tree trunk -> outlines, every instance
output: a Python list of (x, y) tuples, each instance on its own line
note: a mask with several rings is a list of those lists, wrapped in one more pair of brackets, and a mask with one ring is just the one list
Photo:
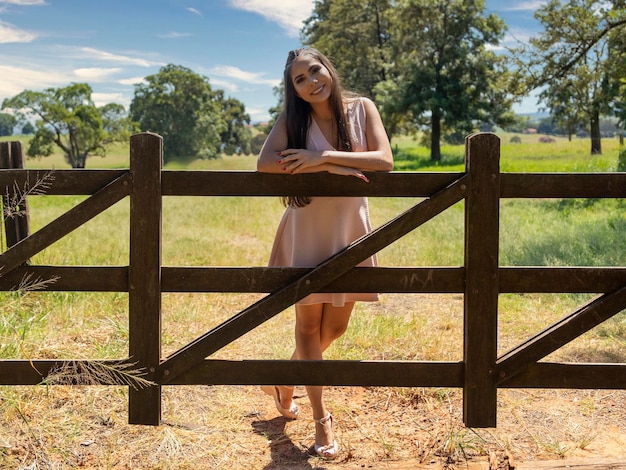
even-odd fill
[(601, 140), (600, 121), (599, 111), (594, 110), (590, 121), (591, 155), (598, 155), (602, 154)]
[(441, 160), (440, 137), (441, 139), (441, 116), (439, 110), (432, 110), (431, 127), (431, 161), (436, 162), (440, 162)]

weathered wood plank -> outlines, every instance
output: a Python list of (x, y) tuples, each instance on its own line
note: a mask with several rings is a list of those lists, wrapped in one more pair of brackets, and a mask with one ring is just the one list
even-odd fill
[(498, 384), (519, 373), (529, 366), (543, 358), (626, 308), (626, 286), (622, 288), (612, 293), (604, 295), (593, 300), (563, 319), (539, 333), (497, 359), (496, 372)]
[[(28, 200), (24, 193), (25, 191), (19, 192), (25, 188), (15, 185), (8, 187), (2, 193), (3, 218), (5, 227), (6, 244), (7, 248), (13, 246), (23, 239), (29, 236), (30, 232), (30, 215), (28, 207)], [(24, 169), (24, 155), (22, 142), (18, 141), (0, 142), (0, 168), (7, 169)], [(11, 207), (17, 204), (20, 207)], [(11, 216), (7, 215), (10, 211)]]
[(450, 185), (461, 177), (464, 173), (388, 172), (366, 172), (371, 182), (365, 183), (358, 179), (352, 179), (342, 176), (325, 173), (290, 175), (272, 174), (242, 171), (176, 171), (171, 170), (162, 172), (163, 196), (264, 196), (297, 195), (320, 196), (367, 196), (429, 197), (443, 187)]
[(173, 354), (161, 364), (158, 373), (167, 376), (170, 380), (189, 368), (199, 363), (211, 354), (271, 318), (307, 295), (318, 290), (343, 274), (364, 259), (379, 251), (392, 241), (401, 237), (462, 199), (465, 193), (467, 177), (463, 177), (451, 186), (447, 187), (389, 222), (371, 232), (315, 268), (307, 275), (286, 286), (279, 291), (257, 302)]
[(465, 364), (464, 399), (464, 423), (471, 427), (496, 427), (497, 389), (494, 376), (495, 362), (497, 354), (497, 327), (499, 284), (498, 255), (499, 239), (499, 204), (500, 178), (499, 168), (500, 140), (495, 134), (479, 134), (468, 137), (466, 141), (466, 169), (469, 174), (471, 183), (465, 202), (465, 262), (466, 278), (464, 312), (464, 360)]
[[(133, 186), (130, 196), (130, 244), (129, 289), (129, 353), (131, 360), (137, 362), (138, 367), (147, 369), (149, 381), (161, 358), (161, 220), (162, 214), (161, 175), (163, 148), (162, 138), (155, 134), (143, 133), (131, 136), (130, 147), (130, 172), (133, 182)], [(161, 418), (161, 388), (157, 386), (139, 390), (129, 389), (129, 424), (159, 425)]]
[[(310, 268), (250, 267), (175, 267), (162, 266), (162, 292), (248, 292), (265, 293), (274, 292), (281, 286), (304, 275)], [(368, 292), (377, 291), (383, 293), (463, 293), (465, 286), (465, 267), (385, 267), (369, 268), (357, 267), (349, 271), (318, 291), (323, 292)], [(604, 293), (613, 291), (626, 284), (626, 268), (600, 268), (578, 267), (573, 268), (533, 267), (526, 268), (500, 267), (500, 293)], [(59, 277), (57, 281), (47, 286), (42, 286), (42, 290), (63, 291), (128, 292), (128, 266), (48, 266), (30, 265), (26, 267), (18, 267), (0, 278), (0, 291), (14, 290), (27, 277), (44, 280)]]
[(531, 365), (519, 373), (498, 384), (499, 388), (524, 388), (569, 389), (626, 389), (626, 364), (586, 363), (552, 363), (540, 362)]
[(112, 182), (118, 179), (128, 173), (128, 169), (112, 170), (101, 169), (97, 170), (82, 169), (60, 170), (54, 169), (20, 170), (15, 169), (13, 170), (0, 170), (0, 191), (5, 193), (7, 189), (16, 184), (20, 187), (32, 187), (48, 174), (52, 182), (49, 188), (45, 192), (46, 195), (90, 195), (94, 194)]
[(463, 387), (463, 364), (459, 362), (368, 361), (273, 361), (247, 360), (241, 361), (205, 360), (199, 364), (168, 382), (168, 385), (194, 384), (219, 385), (269, 385), (282, 383), (300, 385), (370, 386), (427, 387)]
[[(70, 364), (79, 365), (88, 361), (77, 359), (63, 360), (57, 360), (51, 359), (49, 360), (4, 360), (0, 361), (0, 385), (37, 385), (42, 383), (49, 375), (52, 371), (66, 368)], [(133, 366), (125, 360), (109, 360), (105, 361), (89, 361), (90, 362), (116, 367), (126, 363), (130, 366), (130, 370), (134, 370)], [(94, 376), (90, 379), (97, 381), (98, 377)]]
[[(233, 361), (223, 360), (206, 360), (176, 377), (167, 385), (250, 385), (277, 384), (285, 381), (290, 384), (335, 385), (340, 386), (461, 387), (463, 380), (463, 363), (457, 362), (374, 361), (294, 361), (254, 360)], [(0, 385), (38, 385), (48, 376), (51, 370), (61, 368), (66, 364), (85, 362), (78, 360), (5, 360), (0, 362)], [(120, 361), (92, 361), (114, 366), (124, 362), (132, 363), (130, 359)], [(339, 369), (341, 374), (335, 373)]]
[[(265, 293), (274, 292), (286, 284), (307, 274), (312, 268), (280, 268), (252, 267), (248, 268), (230, 267), (162, 267), (162, 292), (252, 292)], [(364, 292), (439, 293), (463, 293), (464, 269), (459, 267), (441, 268), (382, 268), (356, 267), (320, 289), (319, 292)]]
[(626, 173), (501, 173), (501, 188), (500, 197), (505, 198), (626, 198)]
[(36, 291), (79, 291), (102, 292), (128, 292), (128, 267), (122, 266), (46, 266), (30, 265), (28, 266), (19, 266), (0, 278), (0, 291), (8, 291), (21, 290), (36, 283)]
[[(310, 268), (250, 267), (196, 267), (162, 266), (162, 292), (248, 292), (265, 293), (274, 292), (281, 286), (304, 275)], [(465, 286), (465, 267), (386, 267), (368, 268), (358, 267), (352, 269), (323, 288), (319, 292), (368, 292), (377, 291), (383, 293), (463, 293)], [(551, 267), (500, 267), (500, 293), (604, 293), (613, 291), (626, 284), (626, 268), (584, 267), (563, 268)], [(56, 266), (30, 265), (26, 267), (18, 267), (0, 278), (0, 291), (14, 290), (27, 277), (44, 280), (58, 277), (57, 281), (47, 286), (42, 286), (42, 290), (57, 291), (128, 292), (128, 266)]]
[(626, 284), (626, 268), (622, 267), (503, 267), (499, 269), (500, 293), (604, 293), (614, 291)]
[(102, 189), (95, 194), (60, 216), (41, 229), (21, 241), (0, 255), (0, 266), (2, 266), (2, 274), (7, 273), (50, 245), (99, 214), (129, 194), (129, 176), (125, 174)]

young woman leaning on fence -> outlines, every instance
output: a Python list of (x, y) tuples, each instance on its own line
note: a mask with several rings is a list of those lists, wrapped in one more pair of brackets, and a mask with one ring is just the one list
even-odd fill
[[(389, 141), (376, 106), (368, 98), (351, 96), (344, 92), (335, 68), (328, 58), (315, 49), (305, 48), (289, 52), (284, 72), (284, 108), (267, 138), (258, 158), (257, 169), (262, 172), (291, 174), (315, 172), (326, 172), (368, 180), (362, 171), (390, 171), (393, 167), (393, 157)], [(371, 230), (367, 197), (285, 197), (286, 210), (278, 227), (269, 262), (269, 266), (312, 267), (323, 261)], [(292, 360), (321, 360), (327, 347), (346, 331), (355, 301), (377, 301), (377, 293), (314, 293), (296, 303), (295, 349)], [(316, 425), (315, 452), (323, 458), (336, 458), (338, 451), (332, 428), (333, 418), (323, 401), (323, 386), (306, 386)], [(293, 399), (293, 386), (266, 386), (262, 389), (273, 397), (279, 413), (293, 420), (298, 417), (298, 408)], [(364, 260), (359, 266), (377, 266), (376, 256)]]

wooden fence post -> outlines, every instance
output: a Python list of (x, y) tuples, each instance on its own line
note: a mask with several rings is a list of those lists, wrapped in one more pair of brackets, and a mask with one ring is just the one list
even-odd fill
[[(140, 133), (132, 136), (130, 140), (130, 171), (133, 186), (130, 195), (130, 256), (129, 279), (129, 347), (130, 361), (145, 370), (147, 380), (152, 379), (161, 359), (161, 225), (162, 211), (161, 178), (163, 145), (161, 136), (149, 133)], [(138, 390), (129, 387), (129, 424), (159, 425), (161, 420), (161, 387), (156, 385)]]
[[(3, 209), (3, 217), (5, 229), (7, 249), (13, 246), (23, 239), (29, 236), (30, 232), (28, 202), (25, 195), (28, 188), (16, 188), (7, 189), (7, 193), (2, 195)], [(9, 169), (24, 169), (24, 155), (22, 142), (18, 141), (0, 143), (0, 168)], [(11, 211), (16, 213), (12, 216), (7, 216), (6, 208), (16, 204), (20, 207), (11, 207)]]
[(500, 174), (499, 170), (500, 140), (495, 134), (482, 133), (469, 136), (466, 140), (466, 170), (470, 176), (470, 186), (465, 202), (465, 273), (466, 279), (464, 301), (464, 423), (469, 427), (496, 427), (497, 391), (495, 372), (495, 364), (497, 357), (497, 324), (499, 281), (498, 271)]

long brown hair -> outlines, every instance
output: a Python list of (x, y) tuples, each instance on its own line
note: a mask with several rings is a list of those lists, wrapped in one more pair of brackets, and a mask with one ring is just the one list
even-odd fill
[[(344, 107), (344, 90), (339, 76), (333, 64), (324, 54), (313, 48), (300, 48), (289, 52), (284, 71), (283, 79), (284, 89), (284, 111), (286, 119), (288, 142), (288, 148), (301, 149), (306, 148), (307, 136), (312, 117), (312, 109), (310, 104), (297, 95), (291, 77), (291, 66), (294, 60), (301, 56), (309, 56), (318, 61), (327, 68), (332, 79), (329, 101), (330, 108), (336, 124), (337, 142), (332, 143), (339, 151), (352, 151), (352, 144), (348, 128), (347, 118)], [(310, 197), (302, 196), (286, 196), (282, 198), (284, 205), (295, 207), (302, 207), (310, 203)]]

